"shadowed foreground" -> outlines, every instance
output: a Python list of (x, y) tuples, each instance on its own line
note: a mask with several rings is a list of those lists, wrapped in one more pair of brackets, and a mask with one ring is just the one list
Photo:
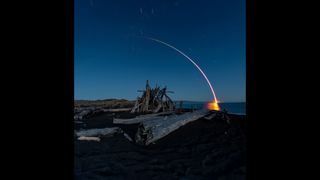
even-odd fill
[[(102, 137), (100, 142), (90, 141), (78, 141), (75, 137), (75, 179), (217, 179), (221, 180), (226, 179), (245, 179), (246, 170), (245, 151), (245, 116), (228, 115), (231, 119), (230, 124), (221, 119), (215, 119), (207, 120), (203, 118), (182, 127), (156, 142), (148, 146), (143, 146), (137, 145), (129, 141), (120, 133), (110, 137)], [(130, 136), (134, 138), (138, 125), (116, 125), (112, 124), (112, 114), (104, 113), (83, 121), (85, 123), (76, 125), (75, 129), (86, 129), (95, 128), (114, 127), (118, 126)], [(119, 113), (114, 116), (123, 117), (129, 116), (125, 113)]]

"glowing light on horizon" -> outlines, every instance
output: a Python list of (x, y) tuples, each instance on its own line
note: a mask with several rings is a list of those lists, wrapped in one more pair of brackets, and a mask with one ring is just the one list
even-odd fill
[(209, 86), (214, 99), (213, 101), (207, 104), (207, 108), (211, 110), (220, 110), (218, 103), (218, 101), (216, 97), (216, 95), (211, 84), (209, 80), (205, 74), (202, 70), (191, 58), (181, 51), (173, 46), (169, 44), (154, 38), (148, 37), (144, 37), (146, 38), (153, 41), (163, 44), (173, 49), (188, 59), (192, 64), (196, 66), (196, 67), (200, 72), (206, 80)]
[(218, 102), (214, 101), (207, 103), (207, 109), (219, 111), (220, 109), (219, 104), (218, 106)]

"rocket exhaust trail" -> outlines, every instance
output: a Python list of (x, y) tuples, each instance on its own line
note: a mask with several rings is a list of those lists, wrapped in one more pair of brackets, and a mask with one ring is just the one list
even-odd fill
[(220, 109), (218, 105), (218, 101), (216, 97), (215, 93), (211, 84), (209, 80), (205, 74), (202, 70), (191, 58), (181, 51), (173, 46), (169, 44), (154, 38), (148, 37), (144, 37), (147, 39), (160, 43), (169, 47), (173, 49), (188, 59), (192, 64), (196, 66), (196, 67), (201, 73), (206, 80), (209, 86), (213, 96), (214, 100), (213, 102), (208, 104), (208, 108), (211, 109), (218, 110)]

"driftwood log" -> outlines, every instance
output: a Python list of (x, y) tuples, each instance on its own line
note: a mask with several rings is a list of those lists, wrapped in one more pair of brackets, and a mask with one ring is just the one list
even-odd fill
[(75, 110), (74, 120), (82, 120), (99, 113), (104, 112), (128, 112), (132, 110), (132, 108), (123, 108), (109, 109), (97, 108), (93, 107), (89, 107), (87, 108), (79, 108), (75, 109)]
[(83, 141), (95, 141), (100, 142), (101, 139), (98, 137), (92, 137), (80, 136), (78, 139), (78, 140)]
[(160, 119), (164, 118), (161, 116), (165, 115), (169, 115), (174, 113), (174, 111), (167, 111), (169, 112), (153, 113), (154, 114), (141, 115), (134, 118), (126, 119), (122, 119), (114, 118), (113, 121), (114, 124), (135, 124), (140, 123), (144, 121), (150, 120), (158, 118)]
[(131, 137), (122, 130), (121, 128), (117, 127), (112, 127), (110, 128), (94, 129), (84, 130), (76, 132), (75, 133), (77, 137), (78, 135), (78, 140), (96, 141), (100, 142), (100, 137), (103, 136), (111, 136), (115, 134), (123, 134), (125, 138), (129, 140), (129, 141), (133, 141)]
[(199, 119), (209, 114), (210, 111), (209, 111), (205, 109), (186, 113), (182, 115), (172, 115), (159, 118), (160, 117), (155, 117), (154, 119), (150, 119), (146, 121), (142, 121), (140, 125), (136, 134), (135, 140), (137, 144), (146, 145), (148, 145), (164, 137), (170, 133), (176, 130), (182, 126), (186, 125), (186, 124)]
[(85, 118), (87, 116), (93, 111), (91, 110), (82, 110), (82, 111), (74, 115), (74, 120), (81, 120)]
[(116, 109), (103, 109), (103, 112), (125, 112), (130, 111), (133, 109), (131, 108), (118, 108)]
[(94, 129), (84, 130), (76, 132), (76, 135), (79, 136), (93, 137), (98, 136), (112, 135), (118, 133), (122, 133), (123, 131), (118, 127), (112, 127), (110, 128)]
[(95, 114), (97, 114), (103, 112), (103, 109), (94, 107), (88, 107), (86, 108), (78, 108), (74, 110), (75, 115), (74, 116), (74, 120), (82, 120), (87, 118)]

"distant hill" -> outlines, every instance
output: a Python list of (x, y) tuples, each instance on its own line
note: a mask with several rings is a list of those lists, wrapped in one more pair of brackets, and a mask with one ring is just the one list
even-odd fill
[(135, 102), (136, 101), (131, 101), (124, 99), (105, 99), (103, 100), (75, 100), (74, 102), (74, 106), (77, 107), (95, 107), (112, 108), (124, 108), (133, 107)]

